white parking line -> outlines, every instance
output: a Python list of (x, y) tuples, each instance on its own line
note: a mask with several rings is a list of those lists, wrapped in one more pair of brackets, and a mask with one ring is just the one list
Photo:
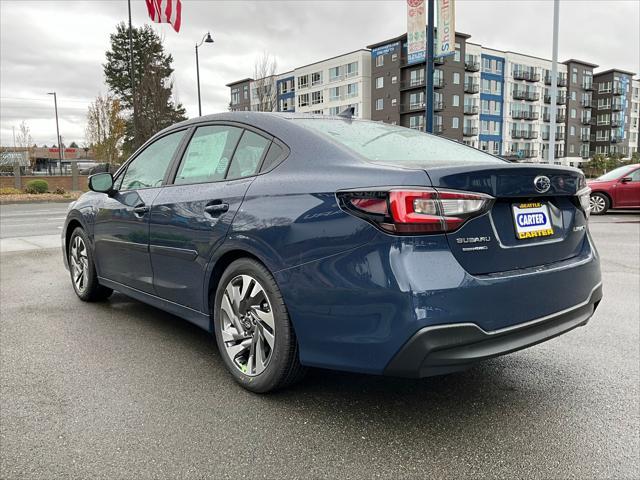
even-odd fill
[(52, 235), (45, 235), (9, 238), (0, 239), (0, 253), (22, 251), (57, 248), (61, 248), (61, 239), (59, 234), (54, 234)]

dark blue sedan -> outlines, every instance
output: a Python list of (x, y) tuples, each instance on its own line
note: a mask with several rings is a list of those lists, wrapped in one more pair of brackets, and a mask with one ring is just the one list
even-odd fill
[(104, 300), (115, 290), (182, 317), (213, 333), (226, 366), (239, 383), (254, 392), (267, 392), (290, 384), (303, 376), (306, 367), (319, 367), (374, 374), (421, 377), (462, 370), (477, 361), (522, 349), (586, 324), (602, 298), (599, 259), (588, 231), (589, 189), (580, 170), (544, 165), (516, 164), (448, 140), (401, 127), (343, 117), (238, 112), (207, 116), (177, 124), (155, 135), (113, 175), (104, 172), (90, 177), (90, 190), (71, 206), (63, 231), (63, 252), (76, 294), (84, 301)]

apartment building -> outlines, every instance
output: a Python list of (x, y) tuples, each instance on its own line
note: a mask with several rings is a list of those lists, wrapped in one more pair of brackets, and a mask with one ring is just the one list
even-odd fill
[[(633, 73), (614, 69), (594, 74), (595, 64), (572, 58), (558, 64), (556, 104), (551, 105), (551, 61), (521, 53), (492, 49), (470, 41), (470, 34), (455, 32), (455, 55), (436, 60), (434, 71), (434, 133), (491, 153), (522, 162), (548, 162), (551, 118), (554, 109), (556, 120), (554, 163), (563, 165), (578, 166), (596, 153), (620, 153), (627, 157), (638, 151), (640, 132), (638, 115), (640, 110), (639, 81), (633, 79)], [(318, 113), (333, 115), (353, 106), (357, 117), (425, 130), (425, 62), (410, 64), (407, 59), (407, 35), (403, 34), (359, 50), (301, 67), (275, 77), (267, 83), (278, 91), (274, 110)], [(245, 79), (230, 84), (232, 110), (258, 109), (254, 79)]]
[[(594, 74), (594, 84), (593, 99), (595, 111), (595, 117), (592, 121), (592, 132), (590, 144), (591, 154), (621, 154), (625, 156), (630, 156), (630, 129), (632, 122), (632, 98), (633, 94), (632, 87), (632, 81), (633, 73), (614, 69)], [(636, 149), (637, 147), (637, 134), (636, 136)]]
[[(329, 115), (335, 115), (350, 107), (354, 108), (354, 115), (359, 118), (370, 118), (370, 91), (371, 54), (369, 50), (362, 49), (296, 68), (292, 71), (263, 79), (245, 79), (227, 84), (231, 94), (230, 109), (234, 111), (255, 110), (266, 110), (288, 112), (305, 112)], [(266, 97), (275, 99), (267, 104), (263, 99)]]

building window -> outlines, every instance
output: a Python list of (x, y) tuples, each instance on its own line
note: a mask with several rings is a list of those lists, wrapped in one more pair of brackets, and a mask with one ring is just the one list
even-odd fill
[(300, 89), (307, 88), (309, 85), (309, 80), (308, 75), (301, 75), (303, 76), (299, 76), (297, 80), (298, 86), (297, 88)]
[(384, 87), (384, 77), (377, 77), (376, 80), (376, 88), (379, 89), (380, 89)]
[(231, 90), (231, 104), (233, 105), (237, 105), (240, 101), (240, 93), (239, 88), (238, 88)]
[(383, 99), (377, 99), (376, 102), (376, 110), (383, 110), (384, 106)]
[(347, 77), (353, 77), (358, 75), (358, 62), (352, 62), (346, 65), (346, 69), (347, 73), (346, 72)]
[(330, 91), (330, 99), (331, 101), (335, 101), (340, 99), (340, 87), (332, 87), (334, 88), (330, 88), (329, 93)]
[(410, 123), (409, 127), (413, 129), (418, 129), (422, 130), (424, 127), (425, 118), (422, 114), (418, 116), (411, 116), (410, 119)]
[(318, 104), (323, 102), (323, 93), (321, 89), (320, 91), (318, 91), (312, 92), (312, 104)]
[(347, 84), (347, 98), (357, 97), (358, 93), (358, 85), (357, 83)]
[(393, 63), (394, 62), (397, 61), (398, 55), (397, 53), (392, 53), (391, 59)]
[(575, 130), (576, 132), (575, 126), (570, 126), (570, 134), (571, 136), (575, 136)]
[(312, 86), (314, 86), (322, 84), (322, 72), (311, 73)]
[(248, 100), (249, 98), (249, 86), (247, 85), (246, 84), (243, 88), (243, 95), (245, 100)]
[(573, 154), (575, 150), (574, 146), (575, 145), (571, 144), (569, 146), (569, 153), (572, 153)]
[(397, 104), (397, 99), (395, 98), (394, 97), (391, 101), (391, 106), (396, 106)]
[(298, 96), (298, 107), (304, 107), (309, 105), (309, 94), (303, 94)]
[(454, 72), (453, 75), (453, 84), (459, 85), (460, 83), (460, 75), (458, 72)]
[(459, 105), (459, 96), (457, 95), (453, 95), (452, 98), (452, 106), (454, 107), (458, 107)]
[(334, 67), (329, 69), (330, 77), (330, 82), (333, 82), (339, 80), (341, 76), (341, 69), (338, 65), (338, 67)]
[(485, 72), (491, 72), (491, 60), (487, 58), (482, 58), (483, 70)]
[(452, 128), (454, 129), (458, 129), (459, 127), (459, 118), (457, 117), (452, 117)]
[(391, 78), (391, 82), (392, 84), (396, 84), (397, 82), (397, 76), (392, 76)]
[(382, 67), (384, 64), (384, 55), (380, 55), (376, 57), (376, 67)]
[(576, 101), (576, 92), (575, 90), (571, 92), (571, 99), (572, 101)]
[(460, 60), (460, 50), (461, 46), (459, 43), (455, 43), (454, 61), (457, 62), (461, 61)]
[(572, 108), (570, 111), (570, 115), (572, 119), (575, 119), (577, 117), (577, 113), (575, 108)]

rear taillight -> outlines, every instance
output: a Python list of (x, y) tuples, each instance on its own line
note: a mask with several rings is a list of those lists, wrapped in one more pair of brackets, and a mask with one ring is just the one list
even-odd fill
[(372, 223), (386, 232), (400, 234), (433, 234), (451, 232), (459, 228), (469, 219), (480, 215), (489, 210), (494, 198), (486, 194), (445, 190), (439, 190), (431, 188), (417, 189), (392, 188), (379, 190), (357, 191), (352, 190), (338, 192), (337, 197), (342, 208), (351, 213)]
[(591, 189), (589, 187), (585, 187), (578, 191), (576, 195), (581, 208), (585, 214), (586, 218), (589, 219), (591, 209), (590, 200)]

